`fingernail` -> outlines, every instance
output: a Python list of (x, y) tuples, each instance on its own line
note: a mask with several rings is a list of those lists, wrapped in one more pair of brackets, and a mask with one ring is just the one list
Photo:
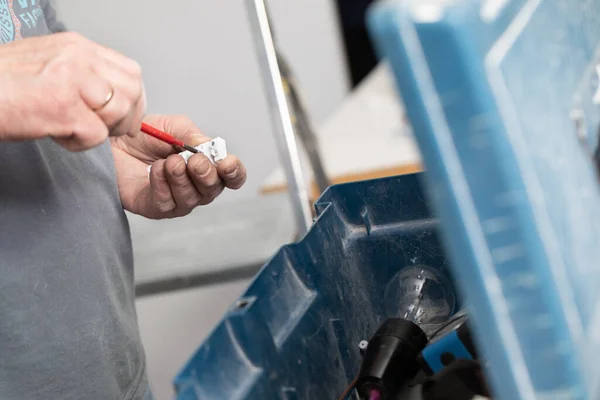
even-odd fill
[(226, 177), (229, 179), (233, 179), (236, 178), (239, 172), (239, 169), (237, 168), (236, 167), (233, 171), (233, 172), (226, 173)]
[(204, 158), (200, 163), (196, 165), (194, 169), (195, 173), (201, 176), (203, 176), (207, 175), (210, 171), (210, 162), (208, 159)]
[(186, 172), (185, 167), (182, 166), (186, 163), (182, 160), (174, 167), (172, 172), (174, 176), (179, 177), (180, 177), (184, 176)]

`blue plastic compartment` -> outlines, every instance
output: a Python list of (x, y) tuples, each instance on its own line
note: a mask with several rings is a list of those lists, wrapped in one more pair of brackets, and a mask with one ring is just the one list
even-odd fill
[(598, 176), (591, 155), (597, 150), (600, 127), (600, 0), (389, 0), (376, 3), (369, 20), (375, 43), (391, 65), (427, 169), (427, 189), (450, 258), (458, 269), (452, 270), (462, 295), (471, 307), (472, 325), (480, 352), (488, 362), (488, 375), (498, 400), (576, 400), (600, 398), (600, 267), (600, 194)]
[(361, 362), (358, 347), (359, 341), (370, 337), (385, 318), (383, 296), (385, 286), (397, 271), (406, 266), (425, 265), (447, 272), (447, 260), (436, 233), (436, 222), (426, 205), (418, 174), (336, 186), (328, 189), (317, 203), (318, 218), (310, 231), (301, 242), (284, 247), (263, 269), (243, 296), (236, 303), (206, 341), (192, 357), (174, 381), (179, 399), (226, 400), (257, 399), (336, 399), (357, 373)]

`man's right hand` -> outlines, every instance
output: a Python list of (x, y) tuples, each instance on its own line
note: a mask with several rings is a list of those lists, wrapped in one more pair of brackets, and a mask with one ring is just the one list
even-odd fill
[(22, 141), (39, 139), (50, 136), (67, 149), (74, 151), (86, 150), (104, 142), (108, 136), (132, 135), (138, 132), (145, 113), (146, 101), (140, 66), (135, 62), (115, 51), (99, 45), (75, 33), (68, 32), (21, 40), (0, 46), (0, 141)]

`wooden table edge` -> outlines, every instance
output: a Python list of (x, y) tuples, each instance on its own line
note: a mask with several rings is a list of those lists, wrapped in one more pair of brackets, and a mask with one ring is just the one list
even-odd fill
[[(381, 178), (422, 172), (423, 168), (421, 164), (406, 164), (408, 165), (397, 166), (386, 168), (377, 169), (361, 172), (341, 175), (331, 178), (331, 184), (333, 185)], [(276, 185), (269, 185), (261, 187), (260, 194), (265, 195), (279, 193), (287, 191), (287, 184), (280, 184)], [(311, 182), (310, 195), (313, 202), (319, 197), (319, 191), (314, 181)]]

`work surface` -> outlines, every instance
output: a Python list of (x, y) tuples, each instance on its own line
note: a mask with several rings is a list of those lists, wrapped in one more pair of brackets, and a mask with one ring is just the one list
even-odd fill
[[(421, 171), (421, 158), (413, 137), (411, 128), (404, 117), (403, 108), (396, 91), (388, 65), (382, 62), (343, 103), (340, 107), (316, 132), (325, 169), (332, 183), (342, 183), (403, 174)], [(286, 191), (286, 181), (283, 169), (279, 167), (267, 178), (262, 187), (264, 193)], [(304, 170), (308, 181), (312, 180), (312, 173), (304, 153), (302, 153)]]

